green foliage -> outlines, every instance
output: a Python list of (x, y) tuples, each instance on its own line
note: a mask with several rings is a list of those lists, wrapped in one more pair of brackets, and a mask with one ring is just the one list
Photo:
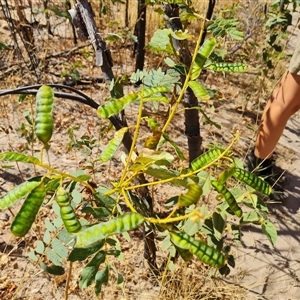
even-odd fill
[[(278, 1), (274, 1), (267, 12), (267, 19), (264, 25), (264, 29), (266, 33), (265, 45), (263, 49), (262, 54), (263, 61), (268, 69), (264, 70), (266, 75), (269, 70), (273, 70), (276, 62), (282, 59), (285, 55), (284, 50), (285, 44), (283, 43), (284, 39), (283, 38), (287, 31), (288, 26), (292, 25), (292, 16), (291, 12), (296, 10), (296, 5), (295, 1), (288, 1), (289, 3), (293, 2), (293, 6), (289, 5), (285, 5), (283, 11), (279, 10), (280, 2)], [(292, 10), (289, 8), (293, 8)]]
[(171, 54), (175, 54), (175, 51), (173, 47), (172, 46), (171, 40), (172, 30), (170, 29), (158, 29), (154, 34), (154, 35), (151, 39), (150, 43), (148, 44), (148, 48), (152, 51), (154, 51), (158, 53), (164, 52), (165, 53)]
[(221, 12), (221, 15), (216, 19), (210, 22), (210, 23), (207, 28), (208, 31), (212, 32), (215, 38), (221, 37), (223, 38), (227, 36), (234, 40), (243, 40), (244, 36), (243, 32), (238, 29), (237, 27), (240, 23), (241, 22), (237, 19), (233, 18), (224, 18), (223, 14)]
[(210, 56), (216, 46), (217, 43), (215, 39), (214, 38), (210, 38), (205, 41), (205, 42), (199, 50), (199, 51), (196, 56), (194, 63), (192, 64), (191, 73), (191, 80), (193, 80), (197, 79), (200, 75), (205, 63)]
[(159, 96), (156, 98), (151, 98), (152, 95), (157, 94), (169, 92), (168, 88), (164, 86), (158, 86), (158, 87), (146, 89), (141, 91), (142, 92), (132, 92), (126, 95), (121, 98), (109, 100), (98, 108), (98, 114), (100, 117), (105, 119), (117, 114), (123, 110), (125, 109), (125, 107), (134, 102), (139, 100), (146, 101), (168, 101), (165, 97), (161, 96)]
[[(99, 294), (113, 272), (119, 285), (123, 285), (123, 278), (109, 256), (122, 257), (122, 242), (124, 238), (130, 243), (130, 231), (149, 228), (165, 238), (160, 247), (172, 257), (176, 257), (177, 253), (186, 261), (190, 261), (194, 256), (208, 266), (219, 270), (220, 274), (227, 275), (236, 264), (228, 246), (232, 242), (225, 231), (230, 231), (236, 243), (242, 240), (241, 228), (247, 224), (259, 225), (272, 244), (276, 241), (277, 234), (275, 227), (268, 218), (268, 208), (256, 192), (267, 195), (271, 194), (271, 187), (261, 179), (243, 169), (240, 162), (234, 155), (233, 146), (238, 141), (239, 133), (235, 132), (229, 145), (218, 145), (200, 155), (189, 163), (184, 147), (171, 135), (178, 124), (177, 117), (190, 108), (203, 114), (206, 123), (220, 129), (220, 125), (210, 119), (209, 113), (201, 102), (210, 100), (211, 92), (202, 81), (202, 71), (213, 72), (244, 72), (247, 64), (240, 62), (226, 62), (226, 51), (220, 46), (225, 39), (240, 41), (244, 39), (234, 12), (229, 16), (222, 13), (206, 27), (213, 35), (200, 47), (203, 27), (199, 36), (194, 36), (186, 30), (174, 32), (170, 29), (160, 29), (156, 31), (147, 48), (163, 56), (164, 65), (152, 70), (139, 70), (131, 74), (118, 77), (111, 82), (108, 91), (110, 95), (98, 108), (97, 113), (100, 118), (110, 119), (132, 106), (139, 108), (133, 123), (116, 131), (103, 148), (103, 139), (85, 134), (77, 139), (76, 132), (79, 128), (75, 126), (69, 128), (67, 134), (69, 139), (68, 150), (81, 151), (85, 158), (81, 163), (82, 168), (73, 173), (63, 172), (39, 159), (31, 154), (8, 152), (0, 153), (0, 160), (12, 163), (25, 163), (39, 168), (41, 176), (27, 180), (0, 198), (0, 210), (9, 208), (21, 199), (27, 197), (12, 225), (12, 231), (18, 236), (25, 236), (36, 218), (44, 198), (49, 200), (45, 206), (57, 215), (43, 221), (44, 230), (27, 256), (39, 263), (44, 271), (54, 275), (64, 274), (67, 260), (71, 263), (78, 261), (84, 265), (80, 275), (79, 286), (82, 290), (93, 284), (95, 293)], [(36, 136), (48, 150), (54, 126), (52, 117), (53, 101), (53, 90), (47, 86), (42, 86), (37, 96), (37, 115), (30, 111), (24, 116), (27, 122), (22, 131), (27, 130), (26, 126), (34, 127)], [(160, 216), (150, 207), (144, 193), (152, 188), (159, 192), (151, 195), (160, 199), (171, 212), (166, 216)], [(173, 4), (180, 4), (182, 22), (202, 18), (191, 7), (190, 1), (167, 1)], [(184, 65), (180, 56), (182, 49), (175, 50), (172, 43), (174, 39), (186, 46), (196, 45), (191, 57), (191, 66)], [(114, 159), (120, 166), (119, 174), (110, 182), (99, 179), (100, 171), (106, 172)], [(200, 105), (182, 109), (183, 97), (188, 88), (198, 98)], [(120, 161), (114, 157), (124, 138), (132, 137), (132, 145), (126, 152), (122, 152)], [(177, 192), (171, 198), (161, 199), (160, 187)], [(129, 81), (140, 86), (124, 94), (123, 85)], [(46, 113), (51, 126), (39, 128), (45, 120), (40, 116)], [(102, 13), (107, 13), (107, 1), (101, 1)], [(211, 200), (209, 204), (201, 200), (208, 195)], [(34, 146), (36, 141), (34, 134), (29, 141)], [(102, 132), (110, 132), (111, 126)]]

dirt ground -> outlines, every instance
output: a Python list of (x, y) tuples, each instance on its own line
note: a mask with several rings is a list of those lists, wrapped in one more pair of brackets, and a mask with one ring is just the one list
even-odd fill
[[(288, 181), (286, 187), (289, 197), (283, 205), (270, 204), (271, 220), (276, 224), (278, 231), (278, 241), (273, 248), (259, 228), (253, 226), (245, 228), (243, 232), (242, 244), (233, 250), (236, 254), (236, 267), (228, 277), (219, 281), (203, 283), (203, 267), (197, 264), (187, 267), (181, 264), (174, 276), (166, 279), (169, 285), (161, 285), (162, 279), (154, 279), (142, 257), (143, 247), (140, 231), (131, 234), (132, 241), (122, 243), (123, 260), (115, 262), (125, 279), (124, 287), (117, 287), (115, 277), (104, 289), (98, 299), (138, 300), (143, 299), (208, 299), (198, 293), (204, 286), (216, 295), (216, 299), (290, 299), (295, 300), (300, 299), (300, 207), (299, 192), (300, 180), (299, 115), (295, 115), (289, 122), (276, 149), (277, 164), (285, 170)], [(212, 89), (218, 89), (221, 97), (209, 111), (210, 118), (221, 125), (221, 131), (209, 125), (202, 126), (202, 135), (205, 147), (209, 142), (219, 142), (226, 145), (230, 142), (233, 129), (241, 130), (241, 137), (234, 150), (241, 158), (253, 144), (258, 119), (267, 96), (262, 97), (257, 90), (257, 76), (250, 72), (243, 79), (235, 74), (226, 76), (209, 74), (205, 85)], [(66, 275), (54, 277), (47, 274), (28, 258), (27, 253), (39, 237), (39, 227), (34, 227), (29, 237), (17, 239), (8, 231), (13, 216), (7, 211), (0, 213), (0, 300), (17, 299), (48, 300), (65, 298)], [(105, 131), (108, 123), (99, 119), (93, 109), (78, 103), (57, 99), (54, 110), (55, 118), (55, 131), (49, 154), (49, 160), (54, 168), (70, 172), (74, 171), (83, 165), (84, 154), (73, 151), (67, 151), (69, 140), (66, 128), (79, 126), (75, 133), (77, 138), (85, 135), (106, 141), (114, 133)], [(24, 112), (28, 107), (28, 103), (18, 103), (16, 96), (0, 97), (0, 152), (23, 149), (27, 141), (20, 137), (20, 125), (24, 120)], [(3, 59), (11, 59), (10, 53), (0, 61), (2, 76), (1, 89), (7, 89), (17, 85), (35, 84), (28, 72), (20, 71), (16, 65), (12, 65), (10, 69), (3, 69)], [(0, 170), (0, 193), (3, 194), (21, 181), (32, 176), (33, 170), (22, 165), (18, 171), (15, 167)], [(70, 56), (63, 55), (63, 62), (51, 58), (47, 64), (47, 77), (40, 76), (41, 81), (61, 83), (64, 79), (59, 75), (62, 70), (71, 67)], [(96, 299), (91, 288), (82, 291), (78, 288), (77, 277), (82, 264), (76, 263), (73, 267), (73, 274), (68, 291), (72, 300)], [(120, 49), (111, 49), (116, 58), (114, 73), (130, 73), (132, 69), (131, 51), (127, 48), (120, 54)], [(101, 83), (91, 83), (75, 86), (99, 103), (105, 96), (106, 85)], [(61, 26), (52, 38), (46, 41), (47, 46), (52, 45), (53, 54), (62, 51), (60, 41), (62, 37), (66, 38), (68, 30)], [(101, 178), (94, 178), (105, 183), (114, 179), (119, 171), (117, 160), (113, 160), (105, 172), (101, 172)], [(94, 66), (81, 69), (84, 79), (101, 78), (101, 71)], [(178, 131), (175, 141), (181, 146), (187, 145), (181, 124), (183, 120), (178, 120), (173, 129)], [(65, 51), (74, 50), (72, 60), (80, 53), (81, 46), (74, 47), (69, 39), (64, 45)], [(10, 32), (1, 18), (0, 32), (9, 42)], [(42, 207), (40, 218), (44, 220), (52, 216), (47, 207)], [(260, 96), (259, 101), (247, 100), (249, 91)], [(136, 111), (132, 106), (126, 112), (128, 119), (134, 118)], [(297, 33), (295, 30), (289, 45), (291, 53), (294, 46)], [(160, 195), (164, 200), (171, 192), (166, 188), (160, 191)], [(158, 260), (161, 264), (164, 254), (158, 250)], [(90, 158), (97, 156), (101, 149), (92, 151)], [(198, 285), (188, 286), (189, 279), (193, 282), (201, 281)], [(184, 293), (179, 283), (185, 282)], [(83, 63), (89, 65), (88, 57)], [(46, 34), (44, 29), (39, 35)], [(17, 205), (12, 211), (17, 212)], [(173, 294), (167, 289), (174, 289)], [(176, 289), (181, 290), (176, 296)], [(57, 52), (54, 46), (59, 45)], [(45, 52), (45, 57), (50, 54)]]

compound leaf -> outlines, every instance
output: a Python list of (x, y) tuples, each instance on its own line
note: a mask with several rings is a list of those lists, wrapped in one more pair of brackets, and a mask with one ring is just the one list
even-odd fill
[(81, 276), (79, 283), (79, 288), (82, 289), (83, 289), (89, 286), (95, 281), (95, 277), (98, 271), (100, 264), (104, 262), (105, 260), (106, 255), (104, 251), (99, 251), (83, 269), (80, 276)]

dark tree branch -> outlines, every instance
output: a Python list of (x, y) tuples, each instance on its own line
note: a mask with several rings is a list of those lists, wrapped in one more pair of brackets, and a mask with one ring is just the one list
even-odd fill
[[(208, 8), (206, 14), (206, 20), (211, 20), (216, 2), (216, 0), (209, 0), (209, 3)], [(206, 27), (205, 27), (203, 32), (201, 42), (200, 41), (200, 46), (203, 45), (204, 42), (206, 37), (207, 31)]]
[[(190, 162), (199, 156), (201, 153), (202, 138), (200, 134), (200, 129), (199, 114), (198, 110), (194, 109), (186, 109), (185, 112), (185, 134), (188, 140), (189, 162)], [(179, 9), (178, 5), (174, 4), (167, 4), (163, 6), (166, 15), (165, 19), (169, 20), (166, 25), (174, 31), (178, 30), (182, 30), (183, 27), (179, 17)], [(180, 61), (188, 68), (190, 68), (192, 59), (188, 46), (186, 41), (178, 41), (172, 38), (173, 46), (176, 51), (180, 51)], [(198, 100), (190, 88), (188, 88), (185, 93), (183, 101), (184, 108), (190, 108), (198, 106)], [(186, 76), (182, 74), (181, 79), (182, 84), (186, 80)]]
[[(100, 105), (91, 98), (85, 94), (78, 90), (69, 86), (57, 84), (47, 84), (53, 88), (57, 88), (69, 90), (77, 94), (77, 95), (72, 94), (64, 92), (54, 91), (54, 96), (60, 98), (76, 101), (89, 106), (94, 109), (97, 109)], [(0, 97), (5, 95), (14, 94), (27, 94), (36, 95), (37, 92), (41, 85), (31, 85), (33, 86), (20, 87), (15, 89), (7, 90), (0, 90)], [(123, 121), (117, 116), (115, 115), (109, 118), (109, 119), (117, 131), (118, 130), (124, 127)], [(130, 133), (126, 132), (123, 139), (123, 143), (125, 148), (129, 153), (132, 143), (132, 139)]]
[(146, 26), (146, 14), (147, 10), (146, 1), (144, 0), (138, 0), (138, 19), (137, 23), (135, 27), (135, 34), (137, 37), (137, 43), (135, 43), (134, 52), (135, 55), (136, 53), (136, 61), (135, 70), (143, 70), (144, 66), (145, 54), (145, 46)]
[[(95, 109), (99, 108), (99, 104), (95, 102), (95, 101), (85, 94), (76, 89), (69, 86), (57, 84), (46, 84), (49, 86), (55, 88), (57, 88), (69, 90), (79, 95), (79, 96), (74, 95), (69, 93), (54, 91), (54, 94), (56, 97), (63, 98), (71, 100), (74, 100), (89, 106)], [(41, 86), (40, 84), (38, 85), (26, 86), (8, 90), (0, 90), (0, 96), (2, 96), (10, 94), (27, 94), (36, 95), (37, 91)]]

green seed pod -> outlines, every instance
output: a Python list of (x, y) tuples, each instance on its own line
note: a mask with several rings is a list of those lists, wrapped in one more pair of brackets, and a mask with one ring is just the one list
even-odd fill
[(236, 179), (246, 184), (251, 187), (257, 191), (262, 193), (266, 195), (270, 195), (272, 191), (272, 188), (267, 182), (253, 174), (243, 169), (237, 168), (236, 168), (234, 173), (233, 176)]
[(30, 229), (35, 220), (35, 218), (41, 206), (43, 201), (46, 196), (45, 186), (43, 182), (42, 182), (31, 191), (25, 200), (21, 208), (15, 217), (11, 225), (11, 231), (15, 236), (22, 237), (26, 235)]
[(37, 137), (44, 145), (46, 147), (52, 136), (54, 124), (52, 113), (54, 98), (54, 94), (52, 88), (43, 84), (38, 91), (36, 97), (36, 109), (37, 113), (35, 121), (35, 132)]
[(237, 203), (236, 200), (229, 190), (222, 184), (221, 184), (217, 181), (211, 181), (211, 183), (215, 190), (219, 193), (223, 195), (230, 208), (234, 213), (236, 216), (240, 217), (243, 215), (243, 211), (242, 210)]
[(0, 198), (0, 210), (3, 210), (8, 208), (12, 206), (15, 202), (24, 197), (36, 187), (40, 184), (40, 181), (27, 181), (22, 183), (6, 194)]
[(199, 260), (200, 260), (206, 264), (211, 266), (215, 268), (221, 268), (225, 263), (225, 258), (223, 254), (219, 251), (217, 249), (213, 248), (202, 242), (194, 239), (190, 236), (182, 232), (170, 232), (171, 240), (174, 245), (179, 248), (183, 249), (188, 250), (192, 253), (197, 256)]
[(67, 193), (64, 188), (60, 187), (59, 187), (56, 192), (57, 197), (56, 198), (57, 203), (60, 207), (60, 214), (66, 229), (69, 233), (76, 233), (80, 231), (81, 227), (81, 225), (79, 221), (73, 208), (70, 203), (69, 197)]
[(191, 162), (191, 167), (192, 171), (200, 170), (210, 163), (216, 159), (221, 156), (222, 152), (220, 149), (214, 149), (210, 150), (198, 157)]
[(189, 261), (193, 258), (193, 255), (189, 250), (180, 248), (175, 246), (177, 251), (184, 261), (188, 262)]
[(59, 206), (61, 207), (65, 206), (69, 206), (70, 204), (68, 195), (66, 191), (63, 187), (58, 187), (58, 189), (56, 191), (56, 200)]
[(188, 190), (185, 194), (179, 196), (178, 202), (178, 206), (180, 207), (189, 206), (193, 204), (197, 203), (203, 193), (202, 187), (197, 184), (193, 183), (189, 183), (187, 186)]
[(76, 243), (76, 247), (84, 247), (112, 235), (132, 230), (136, 228), (144, 222), (144, 217), (138, 213), (130, 212), (131, 213), (126, 213), (120, 216), (105, 222), (100, 223), (88, 228), (81, 231), (77, 234)]

